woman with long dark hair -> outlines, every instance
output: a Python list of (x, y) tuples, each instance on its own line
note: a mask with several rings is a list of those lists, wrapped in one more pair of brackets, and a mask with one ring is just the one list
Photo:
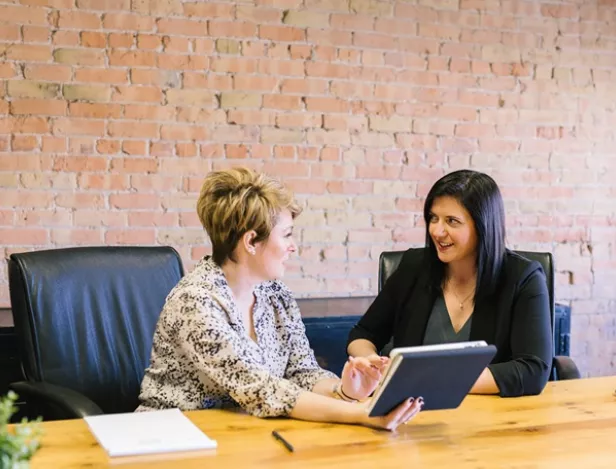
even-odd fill
[(504, 397), (539, 394), (547, 383), (553, 355), (549, 299), (545, 275), (540, 264), (517, 255), (505, 247), (505, 216), (503, 200), (498, 186), (489, 175), (469, 170), (459, 170), (446, 175), (437, 181), (431, 189), (424, 204), (424, 218), (426, 225), (426, 244), (424, 249), (409, 249), (404, 255), (396, 272), (390, 277), (369, 309), (350, 333), (348, 348), (349, 355), (359, 358), (378, 369), (382, 369), (387, 361), (378, 354), (391, 339), (395, 347), (482, 340), (497, 346), (498, 351), (491, 364), (484, 370), (470, 392), (482, 394), (499, 394)]

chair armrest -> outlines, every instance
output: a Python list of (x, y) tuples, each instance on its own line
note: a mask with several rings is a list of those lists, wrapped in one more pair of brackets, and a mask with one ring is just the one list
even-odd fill
[(565, 356), (555, 356), (553, 360), (553, 364), (556, 374), (556, 379), (561, 380), (580, 379), (581, 375), (576, 365), (573, 360), (569, 357)]
[(81, 418), (91, 415), (100, 415), (104, 413), (95, 403), (80, 393), (64, 387), (41, 382), (22, 381), (9, 384), (9, 388), (14, 391), (22, 398), (28, 402), (45, 405), (53, 405), (61, 412), (62, 418), (67, 419)]

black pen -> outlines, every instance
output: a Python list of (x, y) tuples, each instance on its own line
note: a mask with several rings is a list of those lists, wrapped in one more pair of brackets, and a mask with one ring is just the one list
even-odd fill
[(272, 436), (276, 439), (282, 443), (289, 452), (294, 452), (294, 448), (293, 447), (284, 437), (280, 435), (278, 431), (274, 430), (273, 432), (272, 430)]

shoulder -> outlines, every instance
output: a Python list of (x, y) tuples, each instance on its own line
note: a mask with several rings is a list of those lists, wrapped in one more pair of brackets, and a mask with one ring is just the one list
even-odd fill
[(230, 298), (226, 281), (217, 271), (215, 265), (209, 260), (203, 260), (197, 264), (193, 270), (184, 276), (168, 295), (163, 312), (172, 313), (182, 313), (183, 315), (211, 313), (217, 315), (224, 310), (232, 299)]
[(504, 280), (508, 283), (514, 283), (521, 286), (530, 282), (539, 282), (544, 285), (545, 283), (546, 274), (540, 262), (529, 259), (517, 253), (507, 249), (503, 265)]
[(405, 269), (415, 269), (421, 266), (425, 261), (427, 252), (426, 248), (410, 248), (405, 251), (401, 252), (400, 262), (399, 267)]
[(279, 280), (275, 280), (271, 281), (267, 281), (260, 284), (257, 288), (259, 293), (273, 301), (280, 302), (287, 309), (293, 306), (296, 302), (293, 294), (289, 287), (286, 284)]

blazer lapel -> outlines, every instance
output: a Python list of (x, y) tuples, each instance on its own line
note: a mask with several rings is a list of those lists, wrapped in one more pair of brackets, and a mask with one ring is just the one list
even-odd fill
[(408, 319), (402, 339), (400, 346), (415, 346), (422, 345), (429, 317), (438, 293), (428, 287), (427, 283), (420, 280), (409, 299), (404, 306), (404, 314)]
[(487, 342), (493, 342), (494, 340), (496, 327), (496, 298), (486, 298), (481, 300), (476, 304), (474, 309), (469, 340), (473, 341), (480, 340), (484, 340)]

